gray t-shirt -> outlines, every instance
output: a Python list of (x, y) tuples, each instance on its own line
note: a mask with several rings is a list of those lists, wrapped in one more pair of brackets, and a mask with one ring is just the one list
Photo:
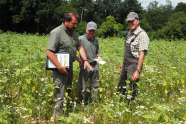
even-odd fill
[(98, 43), (98, 39), (94, 37), (92, 40), (88, 38), (89, 37), (85, 34), (86, 35), (83, 35), (79, 37), (78, 36), (81, 45), (84, 47), (86, 54), (87, 58), (90, 63), (95, 61), (96, 55), (100, 53), (99, 44)]
[(70, 52), (71, 54), (71, 61), (74, 62), (75, 60), (76, 55), (77, 47), (81, 46), (80, 42), (79, 41), (76, 33), (75, 30), (72, 32), (71, 31), (71, 36), (67, 33), (67, 29), (65, 28), (63, 24), (59, 26), (54, 29), (50, 32), (49, 43), (48, 41), (47, 49), (52, 51), (55, 52), (59, 51), (62, 52)]

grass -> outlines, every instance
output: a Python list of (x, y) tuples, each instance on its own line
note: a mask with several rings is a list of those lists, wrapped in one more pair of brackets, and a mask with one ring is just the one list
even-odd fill
[[(100, 50), (102, 59), (108, 62), (104, 65), (99, 65), (100, 88), (99, 95), (99, 99), (93, 104), (89, 105), (88, 103), (81, 106), (76, 103), (78, 90), (78, 79), (79, 69), (78, 62), (74, 62), (74, 75), (71, 95), (67, 97), (63, 104), (64, 108), (64, 116), (61, 117), (64, 123), (70, 123), (74, 124), (79, 123), (92, 123), (101, 124), (114, 123), (118, 124), (123, 123), (137, 124), (152, 123), (170, 123), (181, 124), (186, 123), (186, 96), (186, 74), (186, 48), (185, 50), (186, 41), (178, 41), (170, 42), (162, 40), (155, 40), (150, 42), (149, 50), (144, 62), (143, 70), (140, 76), (140, 81), (138, 84), (138, 96), (129, 106), (125, 97), (118, 93), (116, 88), (119, 78), (120, 73), (118, 68), (123, 59), (124, 43), (124, 39), (115, 37), (105, 39), (99, 38)], [(51, 71), (45, 71), (46, 57), (45, 51), (48, 41), (49, 36), (43, 36), (27, 34), (19, 34), (11, 32), (0, 33), (0, 68), (1, 66), (0, 75), (0, 123), (55, 123), (53, 116), (54, 109), (53, 108), (53, 90), (52, 75)], [(87, 84), (87, 88), (86, 99), (88, 95), (90, 84)]]

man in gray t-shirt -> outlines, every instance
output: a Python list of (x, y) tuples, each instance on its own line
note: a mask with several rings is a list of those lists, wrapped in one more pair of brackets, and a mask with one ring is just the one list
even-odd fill
[(101, 58), (99, 55), (100, 51), (99, 47), (98, 40), (95, 36), (94, 38), (95, 32), (96, 34), (97, 27), (96, 23), (91, 21), (91, 22), (88, 23), (86, 29), (87, 34), (83, 35), (79, 37), (80, 44), (84, 47), (87, 57), (88, 61), (92, 67), (93, 68), (93, 72), (92, 70), (91, 72), (89, 68), (83, 68), (83, 62), (81, 58), (76, 57), (76, 60), (79, 61), (80, 65), (79, 82), (79, 84), (78, 99), (80, 103), (84, 102), (84, 94), (86, 86), (86, 84), (89, 78), (90, 78), (91, 93), (91, 97), (90, 102), (91, 102), (95, 101), (95, 97), (99, 88), (99, 81), (98, 83), (99, 76), (99, 72), (98, 65), (95, 59), (101, 60)]

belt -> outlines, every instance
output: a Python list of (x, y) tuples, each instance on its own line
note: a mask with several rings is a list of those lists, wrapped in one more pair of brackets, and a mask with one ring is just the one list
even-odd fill
[(92, 66), (94, 66), (98, 63), (95, 61), (93, 62), (88, 63)]

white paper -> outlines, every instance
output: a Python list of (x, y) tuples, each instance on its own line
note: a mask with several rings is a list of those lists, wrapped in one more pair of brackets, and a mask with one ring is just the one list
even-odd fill
[(95, 59), (98, 63), (103, 65), (103, 64), (107, 63), (105, 61), (101, 60), (98, 61), (98, 59)]
[[(57, 59), (62, 66), (68, 66), (69, 65), (69, 54), (56, 54)], [(48, 63), (49, 63), (48, 66), (50, 68), (56, 68), (56, 67), (50, 60), (49, 58)], [(70, 67), (66, 67), (68, 68)]]

